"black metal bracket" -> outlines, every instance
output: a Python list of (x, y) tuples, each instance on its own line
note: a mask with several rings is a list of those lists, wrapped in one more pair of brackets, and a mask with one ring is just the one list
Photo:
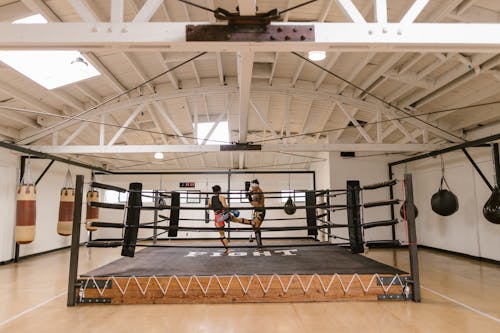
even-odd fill
[(241, 24), (233, 25), (186, 25), (186, 41), (194, 41), (245, 42), (255, 42), (276, 41), (283, 42), (290, 41), (315, 42), (315, 32), (314, 25), (279, 25)]
[(80, 298), (82, 299), (78, 299), (77, 303), (82, 304), (110, 304), (111, 302), (111, 298)]
[(404, 301), (409, 299), (413, 296), (411, 294), (407, 297), (406, 295), (402, 294), (379, 294), (381, 295), (377, 295), (377, 299), (380, 300), (391, 300)]
[(226, 145), (221, 145), (220, 147), (220, 151), (261, 151), (262, 147), (261, 145), (258, 145), (246, 143), (234, 143), (236, 144)]
[(39, 185), (37, 184), (42, 180), (44, 176), (48, 171), (51, 167), (55, 161), (53, 160), (51, 160), (47, 166), (43, 171), (36, 181), (35, 184), (35, 185)]
[(462, 150), (465, 155), (475, 169), (478, 173), (482, 179), (491, 191), (495, 190), (484, 174), (480, 168), (477, 164), (472, 157), (465, 148), (462, 148)]

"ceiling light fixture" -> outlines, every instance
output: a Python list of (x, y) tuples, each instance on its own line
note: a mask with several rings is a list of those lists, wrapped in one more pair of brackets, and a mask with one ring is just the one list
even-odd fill
[(157, 152), (154, 154), (154, 158), (158, 160), (162, 160), (164, 158), (164, 154), (161, 152)]
[(326, 52), (324, 51), (309, 51), (308, 56), (308, 58), (312, 61), (320, 61), (325, 59), (326, 57)]

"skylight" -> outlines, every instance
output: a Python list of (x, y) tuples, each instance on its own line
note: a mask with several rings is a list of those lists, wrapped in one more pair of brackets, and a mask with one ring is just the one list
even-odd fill
[[(214, 144), (212, 145), (219, 144), (229, 143), (229, 130), (227, 121), (224, 122), (220, 121), (209, 137), (206, 143), (207, 145)], [(211, 130), (215, 123), (213, 122), (205, 122), (201, 123), (198, 123), (198, 144), (201, 144), (207, 136)], [(213, 140), (215, 141), (208, 141)]]
[[(49, 90), (96, 76), (101, 74), (77, 51), (0, 51), (0, 60), (22, 74)], [(41, 15), (33, 15), (13, 22), (21, 24), (48, 23)]]

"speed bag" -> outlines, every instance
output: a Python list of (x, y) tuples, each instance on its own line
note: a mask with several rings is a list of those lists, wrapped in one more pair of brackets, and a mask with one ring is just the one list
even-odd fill
[(290, 195), (286, 202), (284, 208), (284, 210), (287, 215), (291, 215), (295, 214), (296, 210), (296, 207)]

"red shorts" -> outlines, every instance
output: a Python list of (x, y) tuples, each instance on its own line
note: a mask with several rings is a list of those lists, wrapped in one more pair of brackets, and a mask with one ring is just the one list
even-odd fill
[(225, 221), (227, 217), (228, 216), (226, 212), (222, 212), (220, 213), (215, 213), (215, 219), (214, 217), (215, 226), (221, 228), (225, 226)]

